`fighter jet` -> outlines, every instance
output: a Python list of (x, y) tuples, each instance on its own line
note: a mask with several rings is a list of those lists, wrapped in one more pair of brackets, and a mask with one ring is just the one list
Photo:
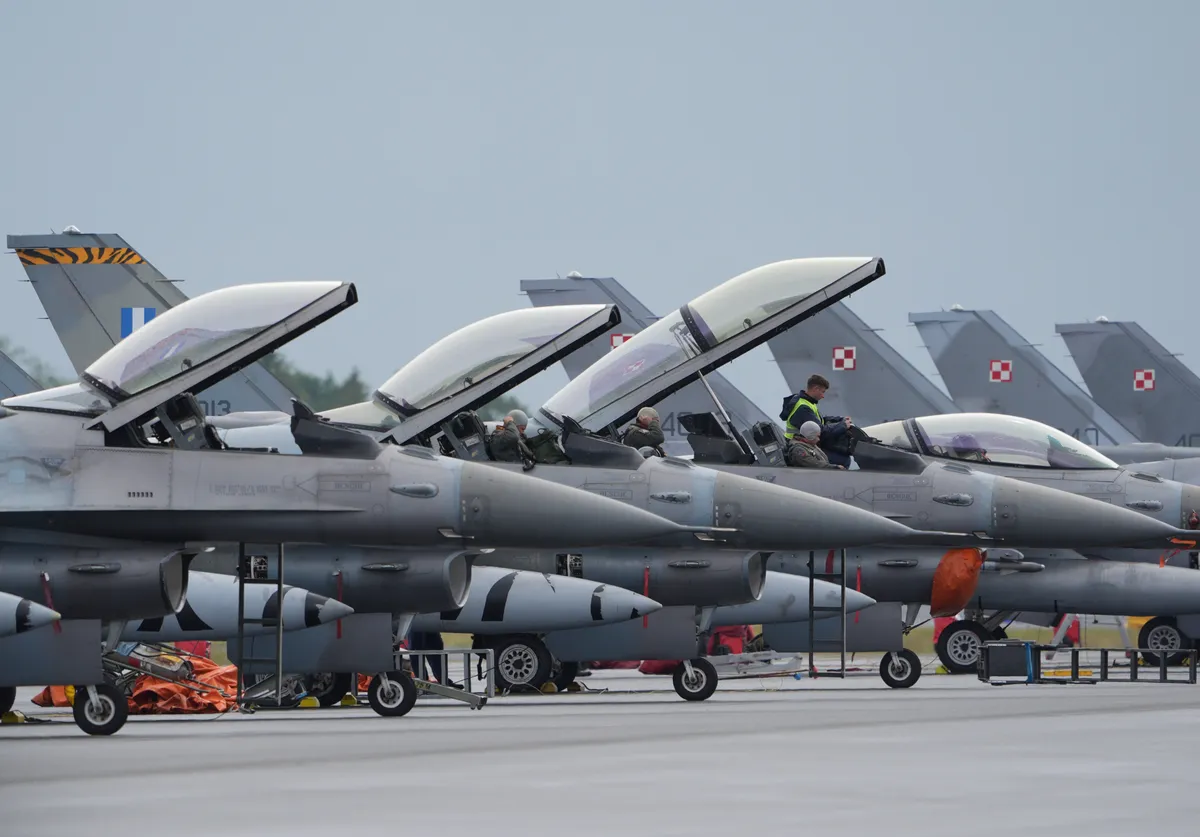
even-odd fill
[[(644, 543), (686, 532), (711, 534), (713, 526), (684, 526), (620, 502), (471, 463), (436, 456), (426, 449), (378, 445), (360, 434), (319, 426), (298, 415), (291, 428), (295, 436), (312, 441), (319, 454), (293, 457), (224, 449), (190, 393), (220, 382), (234, 368), (254, 360), (357, 302), (352, 283), (325, 282), (254, 285), (220, 289), (172, 309), (102, 355), (71, 385), (5, 399), (0, 417), (0, 465), (6, 476), (0, 496), (7, 560), (21, 561), (31, 535), (42, 544), (58, 539), (65, 572), (49, 578), (51, 593), (89, 584), (95, 574), (118, 574), (135, 619), (175, 613), (184, 598), (184, 556), (195, 542), (285, 543), (298, 542), (384, 547), (433, 549)], [(37, 676), (33, 683), (98, 683), (98, 625), (91, 637), (84, 626), (72, 646), (67, 631), (54, 635), (54, 650), (37, 656), (56, 659), (63, 665), (54, 677)], [(113, 538), (121, 546), (102, 550), (77, 546), (77, 538)], [(101, 685), (87, 687), (88, 706), (113, 704)], [(3, 685), (22, 685), (24, 673), (5, 659)], [(543, 509), (532, 526), (524, 502)], [(384, 663), (376, 672), (391, 667), (390, 634)]]
[[(578, 306), (570, 311), (508, 312), (461, 329), (429, 349), (377, 392), (372, 402), (327, 412), (316, 418), (340, 419), (339, 425), (365, 431), (386, 431), (401, 423), (388, 408), (399, 403), (405, 431), (427, 440), (456, 409), (496, 397), (620, 320), (613, 306)], [(796, 620), (802, 602), (829, 596), (836, 586), (820, 580), (813, 585), (766, 571), (764, 556), (753, 550), (688, 563), (686, 572), (675, 569), (668, 553), (656, 553), (652, 578), (642, 579), (642, 553), (588, 554), (589, 579), (602, 582), (608, 599), (630, 593), (615, 585), (615, 574), (631, 579), (647, 595), (678, 597), (681, 589), (692, 595), (721, 586), (724, 592), (688, 603), (688, 625), (694, 625), (694, 604), (716, 607), (715, 618), (736, 617), (738, 603), (757, 602), (778, 619)], [(105, 331), (92, 329), (91, 344), (81, 346), (78, 330), (64, 325), (55, 296), (70, 281), (72, 298), (83, 298), (95, 288), (106, 288), (105, 306), (122, 308), (123, 334), (152, 320), (160, 310), (140, 303), (162, 303), (145, 285), (154, 279), (142, 280), (119, 265), (77, 260), (68, 246), (75, 243), (64, 236), (37, 244), (57, 246), (43, 254), (17, 250), (64, 343), (77, 345), (70, 351), (77, 363), (90, 362), (87, 349), (104, 343)], [(620, 620), (593, 618), (590, 623), (566, 624), (563, 619), (546, 620), (540, 635), (513, 635), (522, 613), (543, 614), (552, 611), (543, 600), (554, 590), (564, 595), (583, 579), (557, 580), (555, 585), (521, 584), (503, 586), (503, 604), (515, 589), (502, 618), (472, 619), (472, 602), (492, 601), (493, 594), (475, 578), (471, 602), (448, 609), (453, 619), (444, 629), (476, 634), (476, 645), (488, 645), (496, 652), (498, 673), (505, 668), (506, 657), (550, 659), (543, 644), (566, 630), (612, 623)], [(222, 442), (235, 446), (268, 447), (288, 453), (302, 453), (290, 431), (291, 413), (266, 410), (224, 414), (209, 417)], [(868, 535), (863, 522), (903, 534), (903, 529), (872, 516), (857, 514), (842, 523), (843, 536), (826, 514), (826, 535), (854, 540)], [(566, 554), (546, 553), (536, 561), (488, 556), (479, 559), (531, 572), (560, 574)], [(645, 617), (660, 606), (641, 596), (637, 607), (612, 607), (604, 613), (637, 611), (643, 619), (636, 644), (659, 627)], [(321, 590), (334, 583), (323, 563), (303, 561), (300, 580)], [(359, 612), (381, 606), (380, 598), (363, 599), (363, 587), (348, 581), (345, 594)], [(550, 674), (548, 663), (518, 684), (499, 674), (498, 684), (536, 686)], [(99, 323), (105, 318), (85, 301), (73, 322)], [(870, 606), (870, 597), (852, 592), (846, 599), (847, 613)], [(809, 520), (816, 535), (816, 513), (798, 517), (791, 510), (780, 515), (796, 527)], [(432, 624), (432, 612), (415, 617), (414, 629)], [(126, 263), (145, 264), (131, 249), (122, 257)], [(416, 404), (436, 407), (435, 411), (417, 414)], [(714, 580), (701, 587), (697, 575), (711, 575)], [(394, 604), (399, 591), (392, 586), (385, 591)], [(225, 389), (231, 398), (242, 397), (238, 389)], [(293, 650), (308, 639), (290, 642)], [(694, 626), (687, 635), (695, 646)], [(386, 392), (403, 393), (393, 401)], [(760, 495), (761, 486), (749, 484)]]
[(957, 306), (948, 311), (909, 314), (909, 320), (916, 326), (955, 403), (966, 412), (994, 412), (1020, 416), (1049, 424), (1087, 443), (1118, 463), (1131, 463), (1165, 457), (1190, 457), (1200, 455), (1200, 449), (1149, 444), (1102, 408), (1004, 320), (991, 311), (969, 311)]
[[(840, 303), (822, 314), (830, 314), (819, 332), (796, 329), (774, 338), (771, 346), (791, 391), (801, 391), (810, 373), (821, 363), (832, 387), (820, 404), (830, 414), (852, 415), (859, 424), (872, 425), (888, 422), (888, 414), (897, 419), (939, 413), (949, 416), (960, 410), (926, 380), (876, 333)], [(1166, 573), (1135, 567), (1097, 566), (1073, 562), (1085, 557), (1077, 552), (1025, 550), (1026, 558), (1046, 565), (1046, 573), (1018, 578), (984, 577), (972, 602), (973, 619), (994, 635), (998, 622), (1019, 615), (1022, 620), (1044, 625), (1063, 613), (1083, 612), (1104, 615), (1139, 613), (1190, 614), (1194, 610), (1200, 582), (1176, 569)], [(938, 648), (946, 665), (953, 670), (972, 671), (980, 634), (975, 624), (956, 625)], [(1030, 346), (1014, 346), (1014, 356), (1031, 359), (1020, 363), (1025, 379), (1046, 372), (1037, 379), (1050, 390), (1065, 378)], [(1180, 641), (1165, 617), (1150, 624), (1139, 639), (1139, 647), (1149, 648)], [(1096, 580), (1122, 572), (1121, 596), (1114, 598)], [(1163, 448), (1139, 443), (1116, 448), (1132, 459), (1135, 452), (1151, 453)], [(1134, 499), (1132, 507), (1155, 506), (1157, 499)], [(1029, 399), (1006, 399), (1004, 407), (1034, 403)], [(1157, 561), (1160, 551), (1142, 552), (1141, 560)], [(1038, 613), (1038, 601), (1052, 603), (1050, 613)], [(954, 426), (960, 419), (937, 419)], [(1045, 401), (1045, 391), (1039, 390), (1039, 400)], [(1059, 436), (1064, 446), (1075, 444)], [(985, 613), (984, 601), (995, 613)], [(1040, 425), (1034, 436), (1047, 432)], [(1149, 466), (1135, 465), (1134, 470), (1146, 470)], [(1103, 447), (1091, 449), (1103, 452), (1114, 448)], [(968, 347), (960, 344), (957, 351), (966, 352)], [(1108, 492), (1092, 495), (1108, 499)], [(1012, 333), (1001, 323), (1003, 333)]]
[[(1061, 550), (1072, 547), (1072, 539), (1089, 540), (1096, 546), (1121, 544), (1121, 538), (1138, 533), (1149, 535), (1156, 544), (1167, 545), (1164, 536), (1178, 532), (1168, 521), (1153, 534), (1139, 529), (1135, 514), (1105, 504), (1063, 505), (1049, 495), (1040, 495), (1044, 502), (1053, 502), (1057, 508), (1044, 516), (1038, 515), (1041, 505), (1016, 495), (992, 507), (994, 521), (979, 521), (980, 530), (992, 536), (1001, 534), (995, 524), (1013, 517), (1023, 531), (1003, 540), (1029, 554), (1027, 547), (1040, 547), (1039, 559), (1019, 564), (997, 556), (994, 575), (989, 572), (980, 578), (979, 587), (993, 600), (1012, 589), (1014, 595), (1002, 601), (1013, 602), (1020, 591), (1037, 588), (1039, 596), (1028, 601), (1033, 610), (1052, 593), (1053, 599), (1077, 601), (1094, 578), (1094, 570), (1081, 564), (1058, 568), (1043, 576), (1039, 571), (1049, 566), (1040, 559), (1047, 549)], [(615, 399), (607, 412), (597, 410), (607, 404), (581, 387), (604, 393), (601, 376), (639, 365), (655, 364), (655, 354), (667, 355), (671, 335), (686, 318), (682, 312), (648, 326), (626, 311), (621, 334), (611, 338), (612, 348), (548, 402), (543, 411), (571, 417), (599, 413), (600, 417), (580, 422), (586, 427), (612, 435), (615, 425), (629, 417), (634, 399)], [(919, 480), (940, 470), (936, 460), (925, 458), (921, 460), (859, 462), (860, 472), (809, 471), (802, 469), (778, 469), (790, 485), (806, 479), (809, 485), (827, 484), (830, 497), (842, 493), (851, 501), (870, 502), (881, 494), (908, 501), (906, 506), (894, 506), (897, 517), (919, 528), (922, 524), (915, 502), (922, 498), (953, 506), (958, 501), (970, 509), (967, 497), (988, 496), (988, 489), (980, 485), (951, 491), (948, 487), (924, 493)], [(768, 420), (750, 428), (729, 419), (732, 411), (724, 410), (724, 401), (708, 391), (695, 392), (696, 384), (690, 384), (659, 402), (660, 412), (679, 416), (684, 412), (675, 398), (691, 387), (689, 413), (706, 397), (721, 413), (701, 423), (696, 413), (686, 416), (680, 424), (693, 430), (688, 441), (697, 450), (697, 460), (724, 459), (728, 462), (772, 462), (770, 446), (780, 443), (778, 429)], [(942, 557), (921, 551), (854, 549), (850, 556), (863, 591), (880, 601), (928, 602), (932, 577)], [(552, 305), (560, 300), (567, 302), (618, 300), (624, 305), (640, 305), (613, 280), (571, 279), (521, 283), (535, 305)], [(642, 403), (655, 403), (657, 382), (651, 377), (632, 376), (618, 386), (607, 385), (616, 396), (645, 384), (650, 396), (637, 396)], [(1144, 594), (1147, 600), (1162, 601), (1161, 575), (1124, 588), (1135, 599)], [(1088, 532), (1092, 520), (1107, 517), (1133, 527), (1130, 532)], [(710, 369), (720, 365), (720, 357), (712, 350), (685, 361), (687, 352), (678, 352), (680, 365), (703, 362)], [(807, 560), (802, 556), (776, 556), (782, 568), (797, 572)], [(1101, 597), (1088, 600), (1097, 609), (1086, 611), (1103, 613), (1107, 605)], [(737, 393), (742, 414), (750, 412), (748, 399)], [(735, 304), (722, 316), (727, 319), (739, 315)], [(626, 349), (644, 340), (648, 343), (636, 353)], [(939, 519), (937, 528), (958, 529), (955, 525)], [(1139, 577), (1152, 568), (1145, 567), (1128, 570)], [(1021, 586), (1005, 586), (1019, 572)], [(709, 374), (697, 383), (711, 382), (717, 375)], [(957, 612), (948, 601), (942, 612)], [(912, 474), (916, 482), (905, 481), (904, 473)], [(937, 502), (927, 502), (928, 508), (936, 510)], [(863, 487), (874, 486), (873, 497)], [(845, 487), (853, 479), (859, 487)], [(778, 339), (787, 338), (791, 332), (784, 332)], [(738, 298), (730, 292), (725, 299)], [(605, 418), (613, 421), (605, 428)], [(717, 468), (738, 466), (712, 465)]]
[[(691, 658), (696, 648), (696, 607), (708, 608), (701, 631), (720, 626), (709, 619), (739, 617), (738, 605), (760, 603), (766, 621), (799, 621), (799, 606), (810, 599), (809, 582), (766, 572), (764, 551), (805, 536), (822, 546), (879, 541), (910, 536), (905, 527), (859, 510), (679, 462), (648, 461), (631, 448), (621, 448), (614, 467), (535, 464), (529, 476), (560, 480), (652, 508), (658, 503), (679, 520), (723, 521), (738, 508), (740, 533), (703, 546), (703, 560), (677, 552), (693, 545), (679, 540), (674, 549), (646, 550), (612, 549), (573, 551), (499, 550), (481, 558), (480, 563), (559, 575), (568, 574), (573, 564), (591, 581), (640, 589), (667, 607), (641, 623), (567, 632), (549, 631), (537, 642), (524, 638), (515, 649), (508, 635), (482, 641), (499, 649), (499, 668), (508, 652), (548, 662), (550, 648), (561, 663), (597, 659)], [(371, 401), (325, 411), (317, 416), (335, 425), (396, 442), (435, 445), (462, 458), (487, 461), (485, 438), (472, 411), (569, 353), (565, 350), (615, 325), (616, 306), (568, 306), (549, 310), (504, 312), (460, 329), (429, 347), (378, 388)], [(271, 446), (290, 453), (285, 425), (261, 412), (265, 425), (249, 426), (236, 414), (214, 418), (226, 443), (235, 446)], [(846, 609), (856, 612), (872, 603), (868, 596), (850, 592)], [(704, 693), (716, 681), (700, 676), (685, 698)], [(441, 629), (463, 631), (462, 626), (442, 623)], [(689, 664), (703, 670), (707, 664), (696, 659)], [(825, 581), (812, 596), (825, 595)]]
[(1114, 322), (1101, 317), (1090, 323), (1057, 324), (1054, 328), (1064, 341), (1089, 390), (1100, 405), (1146, 442), (1164, 446), (1185, 447), (1200, 451), (1200, 377), (1135, 322)]

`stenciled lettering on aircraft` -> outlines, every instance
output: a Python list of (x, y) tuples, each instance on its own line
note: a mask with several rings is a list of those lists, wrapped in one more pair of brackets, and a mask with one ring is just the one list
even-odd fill
[(219, 496), (257, 496), (271, 494), (276, 494), (283, 490), (281, 485), (246, 484), (210, 484), (210, 492)]
[(336, 491), (368, 492), (372, 489), (372, 485), (371, 481), (356, 480), (336, 480), (322, 481), (321, 490)]
[(625, 488), (621, 488), (597, 486), (585, 486), (584, 488), (589, 492), (601, 496), (621, 500), (632, 500), (632, 490)]
[(231, 403), (227, 400), (211, 401), (198, 399), (199, 404), (203, 410), (206, 416), (221, 415), (228, 415), (232, 412)]
[[(688, 432), (680, 423), (677, 428), (677, 414), (673, 411), (664, 416), (660, 416), (660, 427), (665, 436), (681, 435), (686, 436)], [(681, 411), (678, 414), (679, 419), (693, 414), (692, 413)]]
[(1091, 446), (1097, 446), (1101, 444), (1099, 428), (1093, 427), (1075, 428), (1073, 431), (1059, 426), (1059, 430)]
[(916, 491), (902, 491), (878, 489), (875, 494), (875, 499), (887, 501), (897, 501), (916, 502), (918, 498)]
[(1188, 433), (1179, 437), (1173, 445), (1177, 447), (1200, 447), (1200, 433)]

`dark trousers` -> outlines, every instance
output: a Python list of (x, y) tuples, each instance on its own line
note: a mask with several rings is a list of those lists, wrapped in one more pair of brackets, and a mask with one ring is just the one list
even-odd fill
[[(433, 632), (411, 631), (409, 637), (409, 648), (414, 651), (427, 650), (444, 650), (444, 644), (440, 633)], [(443, 674), (443, 657), (435, 655), (427, 658), (429, 667), (436, 679), (441, 683), (446, 683)], [(412, 656), (410, 660), (414, 674), (419, 679), (425, 679), (425, 670), (423, 664), (423, 658)]]

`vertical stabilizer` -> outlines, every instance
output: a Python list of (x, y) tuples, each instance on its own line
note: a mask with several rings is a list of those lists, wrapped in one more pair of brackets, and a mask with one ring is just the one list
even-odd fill
[[(70, 232), (48, 235), (9, 235), (6, 243), (17, 255), (77, 373), (82, 371), (128, 334), (166, 310), (185, 301), (188, 297), (119, 235)], [(196, 396), (209, 416), (257, 410), (276, 410), (290, 413), (293, 394), (266, 369), (256, 362)]]
[(791, 392), (799, 392), (805, 388), (809, 376), (817, 372), (830, 381), (831, 386), (821, 404), (822, 413), (849, 416), (861, 427), (901, 418), (959, 412), (954, 402), (922, 374), (873, 329), (869, 327), (842, 302), (838, 302), (804, 322), (800, 327), (791, 329), (770, 340), (768, 345)]
[(1100, 407), (1078, 386), (993, 311), (956, 310), (911, 314), (908, 319), (916, 325), (951, 396), (960, 409), (967, 412), (993, 412), (1019, 416), (1052, 425), (1090, 445), (1120, 445), (1139, 441), (1136, 436)]
[[(521, 280), (521, 291), (527, 294), (532, 304), (539, 307), (556, 305), (594, 303), (617, 304), (621, 313), (621, 321), (615, 331), (603, 334), (561, 361), (569, 377), (574, 378), (626, 339), (656, 321), (658, 317), (613, 278), (588, 278), (573, 276), (565, 279)], [(656, 405), (666, 439), (665, 450), (673, 455), (685, 455), (691, 452), (686, 431), (676, 419), (681, 414), (717, 412), (713, 399), (700, 381), (689, 384)], [(738, 430), (744, 432), (760, 421), (774, 421), (718, 372), (704, 376)]]
[(12, 359), (4, 353), (0, 351), (0, 399), (41, 391), (44, 387), (34, 379)]
[(1064, 341), (1085, 382), (1097, 403), (1145, 441), (1167, 445), (1200, 447), (1200, 377), (1135, 322), (1110, 322), (1102, 318), (1093, 323), (1056, 324), (1056, 331)]

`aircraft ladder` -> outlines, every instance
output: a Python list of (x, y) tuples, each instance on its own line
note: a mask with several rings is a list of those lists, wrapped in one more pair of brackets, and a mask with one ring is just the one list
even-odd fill
[[(809, 676), (814, 678), (821, 677), (835, 677), (844, 679), (846, 675), (847, 638), (846, 633), (847, 616), (846, 609), (846, 549), (830, 550), (826, 558), (826, 571), (818, 572), (815, 551), (810, 550), (808, 560), (808, 574), (810, 581), (808, 619), (809, 638), (808, 659)], [(816, 649), (816, 616), (822, 613), (837, 613), (840, 617), (837, 621), (837, 638), (833, 640), (822, 640), (822, 642), (834, 642), (840, 647), (840, 666), (837, 671), (818, 672), (815, 666), (814, 656)], [(815, 583), (817, 579), (840, 585), (840, 606), (819, 606), (815, 604)]]
[[(270, 545), (276, 550), (275, 573), (271, 572), (270, 555), (247, 551), (247, 544), (239, 543), (238, 570), (238, 627), (236, 664), (237, 670), (237, 704), (258, 703), (269, 693), (265, 688), (273, 681), (276, 706), (283, 706), (283, 651), (284, 549), (283, 544)], [(265, 614), (262, 618), (245, 618), (245, 586), (253, 584), (274, 584), (276, 588), (276, 611), (273, 617)], [(249, 625), (273, 626), (275, 630), (274, 656), (262, 657), (246, 657), (245, 628)], [(272, 675), (248, 688), (246, 684), (246, 668), (255, 664), (273, 664), (275, 669)]]

